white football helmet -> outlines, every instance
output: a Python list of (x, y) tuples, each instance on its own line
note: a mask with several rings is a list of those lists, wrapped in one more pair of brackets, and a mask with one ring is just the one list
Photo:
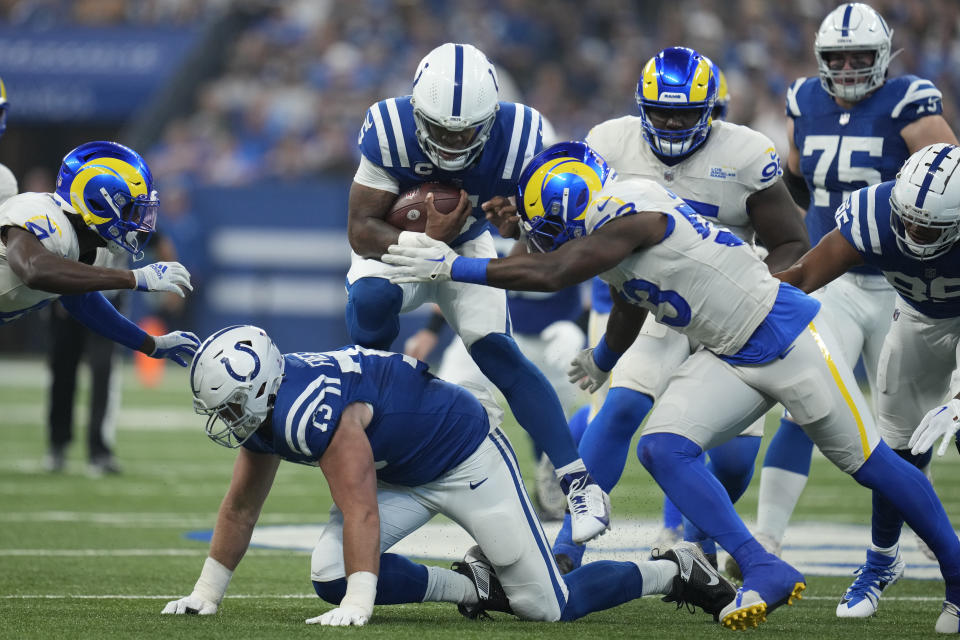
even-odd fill
[[(865, 3), (848, 3), (840, 6), (827, 15), (817, 32), (814, 45), (821, 85), (832, 96), (852, 102), (859, 101), (869, 93), (884, 84), (891, 57), (891, 43), (893, 31), (878, 12)], [(837, 52), (874, 51), (873, 64), (863, 68), (831, 69), (823, 54)]]
[[(207, 416), (206, 433), (214, 442), (230, 448), (236, 448), (249, 438), (263, 423), (271, 409), (284, 372), (284, 358), (267, 334), (260, 328), (248, 325), (239, 325), (225, 328), (213, 334), (202, 343), (193, 359), (190, 376), (195, 412)], [(218, 418), (224, 424), (218, 431), (214, 430)]]
[(437, 167), (448, 171), (458, 171), (467, 167), (477, 158), (489, 136), (498, 108), (498, 82), (496, 70), (483, 53), (472, 45), (446, 43), (427, 54), (418, 65), (413, 84), (411, 103), (413, 107), (418, 141), (424, 152)]
[(922, 260), (934, 258), (947, 252), (960, 237), (960, 147), (943, 143), (939, 143), (922, 148), (909, 157), (899, 172), (890, 197), (891, 213), (891, 226), (897, 239), (898, 246), (908, 255)]

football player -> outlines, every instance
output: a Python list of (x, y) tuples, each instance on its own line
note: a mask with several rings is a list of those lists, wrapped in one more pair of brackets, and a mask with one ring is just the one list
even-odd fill
[[(396, 285), (387, 280), (387, 267), (378, 259), (401, 233), (383, 220), (399, 193), (428, 180), (460, 185), (461, 203), (451, 215), (470, 212), (465, 225), (438, 239), (450, 241), (460, 255), (475, 257), (496, 257), (484, 210), (491, 198), (513, 195), (522, 165), (541, 148), (541, 117), (534, 109), (517, 103), (499, 102), (497, 72), (486, 56), (472, 45), (447, 43), (431, 51), (420, 63), (414, 77), (412, 95), (383, 100), (370, 107), (359, 135), (361, 159), (349, 196), (348, 233), (353, 253), (347, 283), (346, 319), (351, 340), (364, 347), (389, 349), (399, 331), (398, 315), (428, 302), (435, 302), (468, 349), (481, 371), (503, 394), (518, 422), (553, 462), (573, 517), (573, 537), (578, 541), (589, 540), (609, 528), (609, 499), (587, 472), (567, 427), (562, 406), (548, 380), (521, 352), (511, 336), (505, 292), (451, 282)], [(428, 195), (427, 210), (434, 210)]]
[[(18, 193), (18, 186), (16, 178), (6, 165), (0, 164), (0, 204)], [(5, 85), (2, 79), (0, 79), (0, 136), (2, 136), (6, 129), (8, 108), (9, 104), (7, 97)]]
[[(757, 237), (767, 252), (765, 261), (770, 271), (779, 271), (792, 264), (810, 247), (800, 213), (782, 182), (779, 156), (769, 138), (749, 128), (712, 119), (721, 83), (719, 73), (712, 63), (693, 49), (673, 46), (658, 53), (645, 64), (635, 92), (640, 116), (625, 116), (596, 125), (585, 140), (622, 177), (641, 177), (662, 183), (704, 217), (728, 228), (750, 248)], [(608, 392), (599, 411), (584, 432), (578, 448), (587, 466), (603, 490), (609, 492), (622, 476), (632, 437), (664, 388), (671, 373), (692, 353), (696, 345), (680, 333), (650, 316), (638, 337), (611, 373)], [(708, 453), (710, 470), (720, 479), (734, 502), (744, 493), (751, 479), (763, 431), (762, 416), (739, 437)], [(584, 548), (571, 544), (566, 527), (562, 528), (553, 551), (561, 556), (561, 566), (577, 566)], [(716, 547), (688, 524), (684, 532), (687, 540), (703, 541), (705, 553), (715, 561)], [(667, 518), (665, 533), (678, 532), (676, 518)], [(662, 535), (657, 544), (670, 545)], [(672, 505), (664, 506), (669, 515)]]
[[(814, 46), (820, 76), (796, 80), (786, 94), (787, 134), (790, 146), (784, 178), (797, 203), (807, 211), (805, 222), (813, 245), (834, 228), (834, 213), (850, 191), (891, 180), (910, 154), (935, 142), (958, 143), (942, 114), (941, 92), (930, 81), (910, 75), (887, 79), (893, 31), (876, 11), (864, 3), (846, 3), (829, 12), (819, 28)], [(878, 397), (877, 378), (878, 358), (893, 315), (895, 292), (873, 265), (865, 264), (851, 269), (817, 294), (831, 327), (837, 332), (845, 360), (852, 365), (862, 356), (873, 399)], [(809, 474), (813, 443), (787, 414), (766, 452), (761, 475), (756, 531), (758, 539), (772, 552), (779, 553), (783, 535)], [(907, 449), (897, 452), (908, 459), (913, 458)], [(890, 538), (883, 546), (891, 546), (897, 538)], [(882, 511), (874, 516), (887, 518)], [(891, 523), (898, 518), (890, 513)]]
[(0, 206), (0, 325), (6, 324), (59, 298), (64, 308), (78, 321), (103, 336), (154, 358), (168, 358), (186, 367), (200, 341), (190, 332), (179, 331), (152, 337), (119, 313), (99, 291), (118, 289), (173, 292), (183, 297), (191, 289), (189, 272), (177, 262), (159, 262), (131, 270), (93, 266), (97, 247), (140, 256), (140, 247), (153, 231), (159, 203), (150, 171), (140, 154), (115, 142), (89, 142), (67, 153), (58, 174), (56, 193), (23, 193), (10, 198)]
[[(879, 359), (878, 424), (882, 439), (897, 452), (908, 451), (914, 456), (929, 459), (931, 446), (938, 436), (944, 436), (940, 456), (956, 430), (960, 400), (952, 399), (940, 407), (949, 394), (950, 375), (956, 369), (960, 334), (960, 297), (950, 284), (960, 277), (960, 248), (955, 244), (960, 236), (960, 147), (940, 143), (926, 147), (911, 155), (894, 180), (853, 192), (835, 212), (836, 226), (806, 256), (778, 276), (805, 291), (815, 291), (854, 267), (866, 264), (880, 271), (897, 293), (896, 310)], [(839, 617), (864, 617), (875, 613), (881, 593), (903, 575), (904, 565), (897, 544), (903, 517), (894, 505), (874, 495), (873, 544), (855, 582), (844, 595), (836, 610)], [(960, 589), (947, 598), (936, 626), (937, 632), (960, 633)], [(943, 535), (955, 536), (949, 528)], [(887, 517), (877, 518), (881, 509)]]
[[(246, 549), (281, 460), (320, 467), (335, 503), (312, 555), (311, 578), (318, 596), (337, 607), (305, 622), (330, 626), (364, 625), (370, 620), (375, 605), (427, 602), (455, 602), (463, 615), (474, 618), (487, 611), (504, 611), (532, 621), (571, 620), (648, 594), (663, 593), (670, 600), (700, 606), (714, 615), (735, 596), (735, 588), (710, 567), (695, 545), (683, 542), (657, 561), (592, 563), (561, 577), (520, 477), (517, 460), (493, 413), (501, 412), (488, 396), (485, 404), (463, 388), (429, 375), (426, 364), (408, 356), (354, 346), (321, 353), (281, 353), (265, 332), (253, 326), (234, 326), (213, 334), (200, 346), (190, 373), (195, 410), (209, 416), (205, 431), (217, 444), (240, 448), (228, 492), (221, 504), (208, 556), (192, 594), (164, 606), (164, 614), (215, 614), (235, 569)], [(477, 543), (453, 569), (422, 565), (387, 550), (439, 513), (463, 526)]]
[[(497, 259), (466, 258), (424, 234), (404, 234), (382, 259), (397, 267), (397, 281), (449, 279), (511, 289), (556, 290), (599, 274), (616, 292), (605, 336), (575, 359), (572, 375), (596, 390), (639, 333), (649, 310), (661, 322), (697, 341), (702, 347), (677, 367), (648, 418), (637, 449), (641, 461), (667, 495), (695, 525), (733, 555), (745, 578), (737, 597), (719, 613), (723, 625), (737, 630), (763, 622), (770, 611), (798, 596), (805, 587), (803, 574), (764, 549), (751, 535), (733, 507), (727, 491), (700, 461), (700, 454), (733, 438), (778, 402), (791, 411), (828, 459), (894, 506), (937, 555), (946, 584), (946, 601), (956, 603), (960, 597), (960, 543), (928, 479), (881, 440), (864, 398), (815, 299), (773, 276), (753, 250), (732, 232), (712, 224), (679, 197), (652, 180), (633, 176), (618, 181), (612, 168), (583, 142), (555, 144), (534, 157), (520, 176), (517, 200), (525, 233), (536, 253)], [(432, 212), (436, 223), (456, 228), (458, 220)]]

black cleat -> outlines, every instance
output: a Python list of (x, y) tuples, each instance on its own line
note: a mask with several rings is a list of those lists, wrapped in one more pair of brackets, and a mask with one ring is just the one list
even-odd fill
[(452, 570), (468, 577), (473, 582), (479, 598), (479, 602), (475, 604), (457, 604), (458, 610), (467, 619), (476, 619), (482, 617), (489, 618), (488, 611), (495, 611), (513, 614), (509, 601), (496, 575), (492, 566), (480, 547), (475, 545), (468, 550), (462, 562), (456, 562), (451, 566)]
[(670, 593), (662, 599), (666, 602), (676, 602), (678, 609), (686, 605), (693, 612), (698, 606), (718, 620), (720, 611), (736, 597), (737, 589), (714, 568), (696, 543), (680, 542), (658, 558), (677, 563), (679, 570)]

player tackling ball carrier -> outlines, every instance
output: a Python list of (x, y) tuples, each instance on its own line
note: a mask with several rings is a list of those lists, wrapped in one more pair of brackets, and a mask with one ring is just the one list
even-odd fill
[(557, 144), (536, 155), (519, 178), (518, 201), (522, 225), (534, 253), (495, 260), (467, 259), (422, 234), (404, 234), (382, 259), (398, 266), (395, 281), (452, 279), (511, 289), (552, 290), (599, 275), (617, 292), (604, 338), (573, 360), (571, 374), (598, 387), (635, 338), (649, 310), (661, 322), (698, 340), (703, 347), (679, 366), (650, 415), (637, 449), (642, 463), (684, 515), (732, 554), (743, 571), (744, 582), (735, 599), (719, 613), (724, 626), (738, 630), (764, 622), (767, 613), (799, 596), (805, 585), (803, 574), (767, 551), (754, 539), (734, 509), (726, 490), (697, 458), (704, 450), (724, 443), (779, 401), (792, 413), (829, 460), (896, 506), (906, 521), (936, 553), (947, 588), (947, 601), (955, 604), (960, 596), (960, 543), (929, 481), (919, 470), (899, 457), (881, 440), (849, 365), (839, 355), (836, 340), (819, 316), (820, 302), (772, 276), (758, 256), (733, 234), (702, 219), (684, 201), (655, 182), (641, 178), (618, 180), (604, 160), (583, 142)]

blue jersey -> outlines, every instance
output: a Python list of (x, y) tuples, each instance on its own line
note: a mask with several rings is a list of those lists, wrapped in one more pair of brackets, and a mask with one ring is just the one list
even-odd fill
[(450, 244), (454, 246), (478, 236), (486, 230), (485, 216), (479, 205), (495, 196), (516, 196), (516, 184), (524, 164), (542, 149), (542, 122), (540, 114), (535, 110), (522, 104), (501, 102), (489, 137), (478, 159), (467, 168), (457, 171), (445, 171), (435, 166), (422, 150), (416, 136), (416, 128), (410, 96), (382, 100), (369, 108), (357, 142), (361, 152), (366, 158), (398, 180), (401, 193), (421, 183), (435, 181), (454, 185), (467, 191), (474, 208), (472, 225)]
[(591, 284), (591, 306), (593, 311), (602, 314), (607, 314), (611, 312), (613, 304), (613, 300), (607, 283), (597, 276), (592, 279)]
[[(834, 228), (834, 214), (844, 199), (855, 190), (893, 179), (910, 154), (901, 132), (904, 127), (921, 118), (942, 113), (941, 93), (930, 81), (909, 75), (887, 80), (880, 88), (847, 110), (838, 105), (822, 87), (818, 78), (798, 79), (787, 92), (787, 115), (794, 120), (794, 142), (801, 155), (801, 172), (811, 193), (811, 202), (805, 218), (811, 244), (815, 244)], [(876, 273), (872, 268), (858, 267), (854, 271)]]
[(890, 181), (854, 192), (836, 212), (836, 224), (842, 234), (863, 257), (866, 263), (880, 270), (902, 298), (915, 309), (931, 318), (951, 318), (960, 316), (960, 245), (956, 245), (946, 253), (933, 259), (921, 260), (908, 256), (899, 247), (891, 226), (891, 209), (889, 200), (895, 181)]
[(469, 457), (490, 431), (489, 417), (478, 400), (464, 389), (441, 380), (428, 373), (426, 364), (404, 355), (352, 346), (329, 352), (285, 354), (284, 377), (278, 391), (271, 419), (272, 437), (268, 442), (258, 431), (242, 445), (256, 452), (277, 454), (287, 461), (316, 465), (336, 432), (344, 408), (355, 402), (369, 403), (374, 416), (366, 431), (374, 456), (379, 480), (405, 486), (417, 486), (433, 481)]

